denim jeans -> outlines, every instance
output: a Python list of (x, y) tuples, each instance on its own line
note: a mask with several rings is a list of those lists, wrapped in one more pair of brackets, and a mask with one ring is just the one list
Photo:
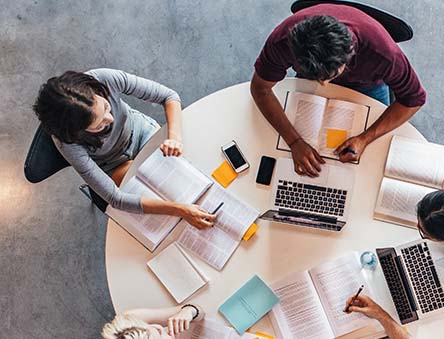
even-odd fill
[(389, 87), (385, 84), (381, 84), (381, 85), (368, 89), (363, 89), (358, 87), (346, 86), (348, 87), (359, 92), (372, 98), (388, 106), (390, 105), (390, 98)]

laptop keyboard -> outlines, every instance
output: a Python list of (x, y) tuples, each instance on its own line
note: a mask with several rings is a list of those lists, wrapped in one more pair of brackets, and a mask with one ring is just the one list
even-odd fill
[(345, 203), (347, 195), (347, 191), (343, 190), (294, 182), (282, 180), (279, 180), (276, 194), (275, 203), (276, 206), (284, 208), (301, 210), (314, 213), (318, 213), (337, 216), (343, 216), (344, 214)]
[(401, 250), (404, 260), (405, 265), (408, 271), (420, 308), (423, 313), (427, 313), (442, 308), (444, 305), (444, 292), (432, 259), (430, 251), (426, 242), (424, 242)]
[(396, 254), (393, 248), (388, 250), (377, 250), (379, 260), (391, 295), (397, 312), (401, 322), (403, 324), (419, 319), (416, 313), (412, 308), (398, 270), (396, 262)]

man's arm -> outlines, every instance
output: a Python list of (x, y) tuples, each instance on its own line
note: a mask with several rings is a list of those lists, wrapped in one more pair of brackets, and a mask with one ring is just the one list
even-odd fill
[[(400, 126), (411, 118), (422, 106), (412, 107), (407, 107), (398, 102), (393, 102), (382, 114), (368, 130), (356, 137), (353, 137), (347, 140), (335, 150), (335, 154), (340, 155), (340, 159), (343, 162), (355, 161), (359, 159), (367, 145), (382, 136)], [(354, 150), (356, 154), (347, 153), (341, 156), (341, 152), (347, 148)]]
[(268, 121), (284, 139), (291, 149), (296, 172), (299, 174), (306, 174), (310, 176), (318, 176), (318, 173), (321, 169), (319, 164), (326, 163), (313, 148), (304, 141), (291, 124), (286, 115), (280, 103), (274, 94), (272, 89), (276, 83), (264, 80), (255, 72), (252, 79), (250, 88), (253, 99), (261, 112)]

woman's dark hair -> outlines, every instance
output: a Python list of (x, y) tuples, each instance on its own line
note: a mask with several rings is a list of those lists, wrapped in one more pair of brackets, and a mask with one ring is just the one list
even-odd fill
[(40, 88), (39, 93), (33, 108), (42, 125), (43, 129), (49, 134), (55, 136), (61, 141), (68, 144), (75, 143), (80, 144), (95, 149), (100, 148), (103, 144), (102, 139), (103, 135), (109, 132), (109, 130), (97, 133), (90, 133), (86, 131), (87, 127), (94, 121), (94, 114), (92, 108), (95, 102), (94, 95), (100, 96), (106, 99), (109, 97), (109, 89), (93, 77), (84, 73), (72, 71), (68, 71), (60, 76), (51, 78), (44, 84)]
[(290, 47), (299, 65), (300, 70), (299, 74), (307, 79), (321, 81), (331, 79), (335, 77), (338, 73), (338, 69), (349, 61), (353, 53), (353, 41), (352, 36), (346, 26), (330, 16), (324, 15), (316, 15), (308, 18), (293, 27), (288, 36)]
[(417, 205), (417, 215), (420, 229), (427, 235), (436, 240), (444, 240), (444, 190), (439, 190), (430, 193), (423, 197), (421, 201)]

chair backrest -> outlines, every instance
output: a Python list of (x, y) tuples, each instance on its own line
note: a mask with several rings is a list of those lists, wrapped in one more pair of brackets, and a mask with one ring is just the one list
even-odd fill
[(334, 4), (339, 4), (354, 7), (364, 12), (379, 22), (387, 31), (396, 43), (410, 40), (413, 36), (413, 30), (411, 26), (402, 19), (390, 13), (372, 6), (363, 3), (345, 0), (299, 0), (294, 2), (291, 8), (292, 13), (295, 13), (301, 10), (315, 5), (327, 3)]
[(64, 168), (70, 166), (70, 165), (59, 152), (54, 144), (52, 138), (43, 129), (40, 124), (35, 134), (26, 158), (24, 168), (25, 178), (32, 183), (37, 183), (42, 181)]

